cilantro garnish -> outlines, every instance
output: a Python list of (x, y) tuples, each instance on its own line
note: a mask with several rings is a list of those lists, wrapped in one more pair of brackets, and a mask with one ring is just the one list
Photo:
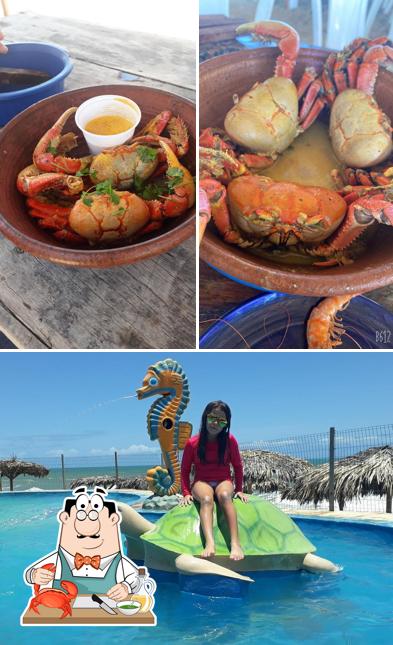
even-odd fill
[(166, 176), (155, 180), (154, 182), (149, 183), (145, 183), (140, 177), (136, 176), (133, 185), (133, 189), (137, 195), (146, 200), (154, 200), (173, 193), (176, 186), (182, 182), (184, 174), (182, 168), (169, 168), (167, 171)]
[(46, 152), (53, 154), (57, 154), (57, 148), (49, 144), (46, 150)]
[(170, 190), (171, 191), (182, 181), (184, 174), (182, 169), (174, 167), (175, 168), (169, 168), (167, 171), (167, 177), (169, 177), (168, 181), (167, 182), (169, 191)]
[(142, 162), (147, 163), (156, 159), (158, 153), (156, 149), (146, 146), (139, 146), (137, 149), (137, 153), (140, 158)]
[(146, 200), (154, 200), (160, 198), (166, 191), (166, 184), (163, 180), (162, 182), (151, 183), (144, 186), (141, 194), (141, 197)]
[[(111, 198), (112, 203), (116, 204), (120, 204), (120, 197), (116, 193), (112, 186), (110, 180), (105, 180), (90, 188), (88, 191), (84, 191), (81, 196), (82, 202), (87, 206), (91, 206), (93, 202), (92, 196), (96, 194), (101, 195), (106, 194)], [(119, 210), (120, 211), (122, 207), (120, 207)]]
[(79, 177), (86, 176), (87, 174), (87, 168), (82, 169), (84, 170), (80, 170), (75, 173), (75, 175)]
[(133, 185), (134, 189), (137, 194), (141, 193), (143, 191), (144, 183), (140, 176), (136, 175), (134, 179), (134, 181)]
[(76, 176), (80, 177), (89, 176), (94, 179), (94, 177), (95, 179), (97, 174), (96, 170), (92, 170), (91, 172), (89, 167), (86, 167), (76, 172)]
[(167, 171), (166, 175), (172, 178), (178, 178), (179, 180), (183, 178), (183, 174), (184, 174), (182, 169), (177, 167), (169, 167)]
[(110, 196), (111, 200), (114, 204), (118, 204), (120, 202), (120, 198), (116, 193), (112, 186), (110, 180), (105, 180), (105, 181), (98, 183), (95, 187), (96, 193), (99, 194), (106, 194)]
[(81, 199), (84, 205), (85, 204), (87, 206), (91, 206), (93, 202), (93, 200), (92, 198), (88, 196), (88, 192), (86, 191), (82, 193)]

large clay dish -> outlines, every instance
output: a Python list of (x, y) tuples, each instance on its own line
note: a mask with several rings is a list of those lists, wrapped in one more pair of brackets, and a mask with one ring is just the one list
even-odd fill
[[(57, 242), (50, 234), (39, 228), (27, 214), (24, 197), (18, 193), (15, 184), (18, 172), (32, 162), (32, 153), (37, 142), (43, 134), (68, 107), (80, 105), (84, 101), (94, 96), (104, 94), (119, 94), (133, 99), (142, 109), (142, 126), (162, 110), (172, 110), (175, 115), (180, 115), (189, 126), (190, 134), (190, 150), (184, 160), (185, 165), (194, 173), (195, 167), (195, 105), (186, 99), (158, 89), (127, 85), (107, 85), (90, 87), (61, 93), (35, 104), (13, 119), (0, 133), (1, 186), (0, 197), (0, 231), (16, 245), (26, 251), (36, 256), (61, 264), (81, 267), (98, 268), (134, 263), (169, 251), (191, 236), (195, 230), (195, 208), (191, 209), (183, 216), (166, 221), (162, 229), (140, 242), (102, 249), (82, 249)], [(71, 117), (64, 131), (74, 131), (82, 137)], [(81, 148), (77, 155), (86, 154), (86, 149)]]
[[(366, 252), (351, 265), (323, 269), (316, 267), (288, 267), (256, 257), (238, 247), (224, 243), (212, 223), (208, 226), (200, 251), (201, 257), (207, 262), (235, 279), (257, 287), (289, 293), (316, 296), (349, 293), (362, 293), (393, 282), (393, 229), (387, 226), (380, 225)], [(275, 60), (279, 53), (277, 48), (269, 47), (238, 52), (212, 59), (200, 65), (200, 129), (210, 126), (222, 128), (226, 113), (233, 106), (233, 94), (243, 95), (256, 81), (263, 81), (273, 75)], [(393, 121), (393, 74), (384, 69), (380, 69), (376, 85), (376, 100)], [(300, 50), (294, 77), (296, 83), (307, 66), (313, 66), (320, 71), (329, 51), (304, 48)]]

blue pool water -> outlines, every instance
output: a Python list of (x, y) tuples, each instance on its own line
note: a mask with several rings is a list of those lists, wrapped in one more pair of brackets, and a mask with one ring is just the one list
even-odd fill
[[(2, 619), (1, 642), (16, 645), (22, 644), (37, 645), (43, 641), (56, 639), (56, 645), (80, 644), (92, 641), (96, 645), (115, 642), (119, 645), (145, 643), (148, 639), (155, 643), (196, 643), (206, 638), (213, 643), (226, 643), (254, 645), (261, 642), (279, 644), (302, 643), (365, 645), (374, 642), (383, 645), (393, 643), (393, 527), (351, 522), (296, 518), (296, 523), (315, 545), (318, 553), (342, 565), (344, 570), (337, 574), (314, 575), (303, 572), (280, 572), (251, 574), (255, 581), (244, 598), (217, 598), (181, 592), (176, 576), (165, 574), (158, 578), (155, 610), (158, 620), (157, 627), (82, 628), (78, 627), (19, 627), (19, 619), (30, 594), (22, 578), (24, 567), (55, 548), (58, 527), (56, 516), (62, 504), (63, 495), (59, 493), (28, 494), (0, 495), (0, 567), (1, 575), (0, 608)], [(135, 502), (135, 496), (110, 494), (116, 498)], [(154, 516), (149, 513), (148, 518), (154, 521)]]

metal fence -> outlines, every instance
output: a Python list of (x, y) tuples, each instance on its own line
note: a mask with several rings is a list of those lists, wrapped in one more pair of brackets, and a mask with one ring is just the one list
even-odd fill
[[(304, 473), (298, 475), (298, 490), (303, 484), (303, 491), (314, 488), (314, 492), (323, 488), (323, 482), (327, 480), (327, 495), (318, 502), (311, 501), (300, 504), (299, 497), (295, 499), (282, 498), (282, 474), (277, 467), (276, 480), (277, 490), (273, 492), (266, 492), (251, 479), (252, 489), (286, 510), (337, 510), (367, 512), (392, 512), (393, 474), (393, 424), (384, 425), (345, 429), (330, 428), (326, 433), (295, 436), (284, 439), (263, 440), (241, 445), (242, 451), (255, 451), (263, 465), (264, 450), (291, 458), (306, 460), (310, 465), (310, 478)], [(363, 482), (361, 494), (356, 495), (351, 499), (343, 499), (339, 497), (340, 485), (346, 483), (352, 491), (356, 488), (355, 483), (356, 478)], [(297, 482), (293, 481), (284, 487), (287, 490)], [(383, 452), (383, 447), (391, 447)]]
[[(323, 433), (302, 435), (284, 438), (241, 443), (244, 464), (251, 457), (251, 467), (246, 468), (246, 489), (262, 495), (285, 510), (335, 510), (377, 512), (391, 512), (393, 485), (393, 424), (347, 429), (329, 429)], [(120, 452), (86, 457), (59, 455), (55, 457), (30, 457), (25, 459), (48, 467), (49, 475), (42, 478), (20, 475), (13, 481), (13, 489), (17, 491), (38, 489), (51, 490), (70, 489), (72, 483), (79, 479), (105, 476), (116, 485), (124, 486), (124, 480), (130, 481), (137, 476), (144, 476), (148, 468), (161, 463), (161, 453), (157, 445), (157, 451), (150, 450), (136, 454), (124, 454)], [(302, 504), (304, 491), (293, 499), (288, 492), (297, 482), (309, 493), (321, 489), (318, 500), (312, 499)], [(352, 485), (351, 492), (355, 489), (355, 479), (358, 485), (358, 492), (352, 499), (340, 497), (338, 487), (343, 480)], [(2, 477), (2, 490), (9, 490), (9, 480)], [(266, 486), (266, 471), (269, 458), (269, 487)], [(296, 460), (306, 461), (307, 472), (301, 470), (305, 465)], [(359, 494), (359, 479), (364, 483)], [(390, 446), (390, 451), (382, 450), (384, 446)], [(286, 458), (281, 463), (279, 456)], [(283, 488), (288, 493), (284, 497)]]

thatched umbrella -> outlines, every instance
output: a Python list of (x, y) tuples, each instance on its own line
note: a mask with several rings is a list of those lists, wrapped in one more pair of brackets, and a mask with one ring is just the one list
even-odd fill
[(144, 490), (148, 489), (147, 482), (145, 476), (136, 476), (132, 478), (118, 478), (117, 481), (115, 476), (103, 475), (104, 476), (89, 477), (72, 480), (70, 484), (71, 488), (73, 489), (79, 486), (85, 486), (89, 488), (96, 486), (102, 486), (106, 489), (116, 486), (118, 488), (132, 488), (140, 490)]
[(283, 454), (268, 451), (258, 450), (242, 450), (241, 454), (243, 462), (244, 478), (244, 491), (250, 493), (256, 490), (263, 492), (274, 492), (294, 481), (296, 477), (305, 473), (312, 469), (312, 465), (308, 461)]
[[(302, 504), (313, 502), (315, 506), (320, 502), (329, 498), (329, 464), (326, 463), (312, 469), (308, 472), (295, 479), (292, 484), (281, 487), (281, 499), (296, 500)], [(342, 510), (344, 503), (342, 499), (337, 496), (337, 491), (335, 491), (335, 497), (338, 499), (340, 510)], [(335, 462), (335, 469), (339, 463)]]
[(13, 491), (13, 482), (16, 477), (20, 475), (26, 475), (34, 477), (44, 477), (49, 474), (49, 470), (41, 465), (29, 462), (18, 460), (15, 456), (8, 460), (0, 460), (0, 481), (2, 476), (8, 477), (10, 482), (10, 491)]
[[(387, 446), (383, 447), (373, 447), (335, 462), (334, 467), (334, 495), (339, 504), (339, 509), (343, 510), (345, 502), (358, 497), (374, 494), (381, 496), (386, 494), (386, 512), (392, 513), (393, 481), (393, 446)], [(301, 477), (297, 478), (293, 485), (284, 487), (281, 492), (282, 499), (296, 499), (302, 504), (309, 502), (317, 503), (329, 498), (329, 464), (327, 463), (315, 468)]]

